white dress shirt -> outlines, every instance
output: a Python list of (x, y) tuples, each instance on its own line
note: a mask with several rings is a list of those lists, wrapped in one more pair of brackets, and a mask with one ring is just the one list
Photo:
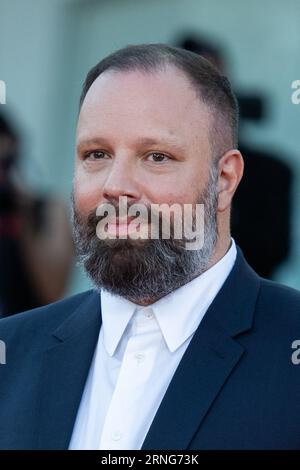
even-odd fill
[(85, 386), (74, 427), (69, 449), (122, 450), (140, 449), (162, 400), (182, 357), (203, 317), (232, 269), (236, 256), (236, 248), (233, 238), (231, 246), (222, 259), (201, 275), (147, 307), (141, 307), (123, 298), (110, 294), (105, 291), (101, 291), (102, 324), (100, 329), (99, 338)]

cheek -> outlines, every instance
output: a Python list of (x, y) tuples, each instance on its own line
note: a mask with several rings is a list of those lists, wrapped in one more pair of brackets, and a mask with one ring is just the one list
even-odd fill
[(205, 175), (203, 174), (196, 168), (194, 172), (189, 168), (182, 168), (181, 171), (171, 177), (165, 179), (164, 181), (160, 180), (158, 184), (155, 185), (156, 191), (152, 191), (153, 198), (155, 203), (167, 203), (192, 204), (196, 202), (205, 183)]
[(179, 204), (194, 203), (197, 197), (198, 193), (197, 189), (192, 184), (180, 182), (178, 180), (170, 184), (161, 184), (157, 186), (155, 192), (152, 187), (147, 195), (147, 199), (156, 204), (164, 203), (169, 204), (177, 203)]
[(99, 205), (101, 198), (102, 191), (99, 182), (92, 178), (83, 177), (77, 174), (74, 179), (73, 189), (74, 193), (74, 200), (75, 206), (80, 213), (87, 215)]

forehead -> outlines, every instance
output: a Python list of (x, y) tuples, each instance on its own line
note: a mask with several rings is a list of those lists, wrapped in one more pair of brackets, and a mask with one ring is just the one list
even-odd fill
[(196, 138), (203, 140), (208, 140), (208, 131), (211, 118), (208, 108), (201, 100), (196, 90), (184, 73), (172, 66), (168, 66), (161, 70), (151, 72), (137, 71), (106, 71), (95, 80), (88, 91), (80, 111), (77, 129), (77, 139), (98, 137), (101, 132), (107, 137), (122, 136), (129, 138), (146, 134), (155, 135), (162, 133), (171, 137), (176, 136), (184, 141)]

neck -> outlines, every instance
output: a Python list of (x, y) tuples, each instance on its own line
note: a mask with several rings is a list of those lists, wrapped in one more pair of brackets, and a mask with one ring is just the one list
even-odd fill
[(223, 258), (230, 248), (231, 246), (231, 239), (229, 234), (228, 236), (223, 238), (222, 240), (218, 239), (213, 255), (211, 259), (207, 268), (208, 269), (210, 268)]

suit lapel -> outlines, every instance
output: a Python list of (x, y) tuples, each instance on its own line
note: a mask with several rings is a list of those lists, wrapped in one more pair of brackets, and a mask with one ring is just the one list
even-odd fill
[(259, 278), (246, 263), (240, 250), (238, 250), (238, 256), (233, 269), (222, 288), (208, 310), (191, 341), (173, 377), (142, 446), (142, 450), (158, 450), (187, 449), (203, 420), (226, 381), (241, 358), (243, 353), (243, 348), (233, 337), (250, 329), (252, 325), (254, 310), (260, 283)]
[(235, 342), (221, 331), (214, 330), (211, 325), (207, 324), (197, 331), (178, 367), (143, 444), (142, 449), (147, 450), (153, 449), (158, 450), (187, 449), (190, 442), (217, 395), (234, 367), (238, 362), (244, 350)]
[(51, 344), (44, 353), (40, 385), (40, 401), (38, 405), (39, 414), (38, 419), (38, 449), (67, 449), (69, 443), (88, 372), (96, 345), (101, 323), (100, 296), (93, 292), (77, 309), (52, 335)]
[[(233, 338), (237, 335), (249, 330), (252, 325), (255, 303), (257, 298), (260, 282), (259, 278), (246, 263), (240, 249), (233, 269), (220, 291), (211, 305), (194, 335), (174, 375), (143, 443), (142, 450), (187, 449), (198, 429), (224, 384), (243, 355), (243, 347)], [(68, 447), (87, 376), (97, 342), (101, 323), (100, 296), (93, 292), (77, 309), (53, 334), (44, 354), (40, 385), (40, 401), (38, 405), (38, 424), (37, 449), (64, 449)]]

